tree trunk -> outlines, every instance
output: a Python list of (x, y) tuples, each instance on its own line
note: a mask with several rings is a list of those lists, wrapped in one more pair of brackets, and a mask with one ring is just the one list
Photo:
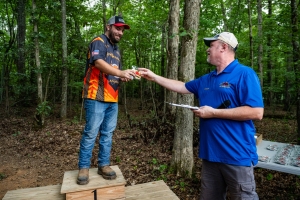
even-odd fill
[(5, 91), (5, 112), (9, 114), (10, 108), (10, 89), (9, 91), (10, 83), (10, 75), (13, 64), (12, 50), (15, 48), (16, 36), (15, 30), (14, 30), (16, 18), (15, 13), (9, 14), (9, 7), (13, 8), (12, 2), (10, 2), (6, 1), (5, 6), (6, 16), (10, 18), (7, 22), (7, 27), (9, 31), (9, 39), (8, 43), (3, 45), (5, 47), (4, 52), (3, 67), (2, 74), (1, 79), (2, 77), (1, 83), (3, 86), (3, 91)]
[(106, 22), (107, 24), (106, 17), (106, 0), (102, 0), (102, 4), (103, 10), (102, 15), (103, 29), (103, 33), (105, 33), (106, 29)]
[(249, 24), (249, 37), (250, 53), (249, 51), (250, 55), (250, 67), (253, 68), (253, 61), (254, 63), (253, 58), (254, 58), (253, 53), (253, 42), (252, 27), (252, 23), (251, 16), (252, 18), (251, 5), (251, 0), (248, 0), (248, 8)]
[(227, 20), (226, 10), (225, 9), (223, 0), (221, 0), (221, 8), (222, 12), (223, 24), (223, 31), (228, 31)]
[(262, 23), (262, 0), (257, 0), (257, 4), (258, 20), (258, 56), (257, 54), (258, 62), (258, 67), (260, 80), (261, 88), (263, 88), (263, 61), (262, 63), (263, 55), (263, 40)]
[[(293, 88), (293, 82), (289, 76), (287, 75), (285, 75), (285, 83), (284, 98), (284, 102), (283, 110), (286, 111), (290, 110), (291, 106), (292, 95), (291, 94), (291, 88)], [(290, 74), (294, 73), (292, 59), (293, 61), (292, 55), (293, 57), (292, 52), (288, 52), (287, 54), (286, 52), (286, 70), (287, 74), (292, 73)], [(275, 100), (277, 100), (276, 98), (275, 96)], [(275, 83), (277, 82), (276, 80)]]
[[(193, 155), (193, 113), (188, 109), (178, 108), (176, 115), (176, 125), (174, 139), (172, 159), (172, 166), (176, 171), (178, 176), (179, 175), (191, 177), (194, 164)], [(194, 78), (195, 69), (196, 49), (198, 37), (198, 26), (199, 22), (200, 6), (201, 0), (185, 0), (184, 17), (184, 28), (187, 33), (187, 35), (182, 38), (182, 42), (181, 59), (178, 79), (185, 82)], [(184, 95), (180, 94), (178, 97), (178, 104), (184, 104), (193, 105), (194, 99), (193, 95)]]
[[(268, 83), (269, 87), (267, 100), (266, 103), (270, 106), (272, 106), (273, 102), (273, 89), (272, 91), (273, 85), (273, 67), (272, 56), (273, 58), (272, 49), (272, 34), (270, 33), (268, 33), (267, 38), (267, 45), (268, 49), (267, 62), (268, 73), (267, 71), (268, 79)], [(273, 20), (271, 20), (272, 18), (272, 0), (268, 0), (268, 11), (269, 23), (271, 24)]]
[(64, 119), (67, 115), (67, 95), (68, 77), (67, 56), (67, 44), (66, 25), (66, 2), (65, 0), (61, 0), (62, 18), (62, 89), (61, 104), (61, 108), (60, 117)]
[[(166, 69), (165, 65), (166, 57), (165, 59), (166, 55), (165, 49), (166, 43), (165, 45), (166, 39), (166, 24), (162, 25), (162, 37), (161, 42), (160, 55), (161, 61), (160, 65), (161, 73), (164, 77), (166, 72)], [(161, 91), (161, 95), (164, 99), (164, 101), (163, 102), (166, 102), (165, 89), (162, 89)], [(164, 103), (163, 108), (164, 112), (166, 110), (165, 107), (166, 109), (166, 104)]]
[[(180, 4), (180, 0), (173, 0), (171, 1), (170, 1), (169, 22), (168, 43), (167, 57), (168, 61), (167, 60), (168, 65), (166, 70), (167, 76), (167, 78), (178, 80), (178, 61), (179, 31)], [(166, 100), (167, 102), (176, 103), (177, 101), (177, 93), (169, 90), (167, 90), (166, 93)], [(168, 110), (170, 110), (171, 114), (175, 115), (176, 109), (176, 107), (168, 105)]]
[(296, 143), (300, 144), (300, 98), (300, 87), (299, 83), (300, 79), (300, 66), (299, 61), (300, 57), (299, 46), (299, 38), (298, 19), (298, 11), (297, 13), (298, 7), (298, 2), (295, 0), (291, 0), (291, 19), (292, 33), (292, 37), (293, 57), (293, 63), (296, 74), (296, 79), (297, 99), (297, 126), (298, 138), (298, 142)]
[[(25, 12), (26, 0), (18, 0), (18, 15), (17, 22), (18, 26), (17, 37), (17, 48), (18, 52), (17, 61), (17, 69), (19, 74), (19, 78), (18, 82), (20, 86), (25, 84), (24, 83), (26, 82), (25, 67), (25, 46), (26, 26), (26, 16)], [(26, 92), (25, 90), (21, 90), (19, 96), (20, 97), (24, 97), (26, 96)]]
[[(37, 71), (37, 78), (38, 96), (38, 103), (39, 105), (42, 104), (43, 100), (43, 84), (41, 72), (40, 59), (39, 41), (38, 34), (39, 36), (38, 29), (38, 22), (35, 15), (33, 15), (34, 34), (35, 53), (35, 60)], [(44, 123), (45, 117), (43, 112), (38, 112), (37, 116), (36, 114), (36, 119), (39, 125), (44, 125)], [(35, 0), (32, 0), (32, 4), (33, 12), (34, 14), (36, 11), (36, 5)]]

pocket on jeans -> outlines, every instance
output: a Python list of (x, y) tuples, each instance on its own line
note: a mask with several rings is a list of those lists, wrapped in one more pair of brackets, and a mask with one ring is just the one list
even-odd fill
[(241, 191), (241, 195), (242, 199), (253, 199), (253, 194), (254, 196), (253, 190), (254, 192), (254, 186), (250, 183), (243, 183), (245, 184), (241, 184), (240, 187)]

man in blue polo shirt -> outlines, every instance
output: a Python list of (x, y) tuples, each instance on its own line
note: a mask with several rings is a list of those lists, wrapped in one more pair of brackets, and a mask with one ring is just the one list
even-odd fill
[(139, 68), (141, 76), (149, 80), (153, 81), (170, 90), (184, 94), (188, 94), (193, 93), (199, 100), (200, 107), (196, 110), (192, 110), (196, 116), (200, 118), (199, 135), (200, 140), (199, 149), (199, 156), (202, 160), (201, 185), (201, 195), (200, 199), (225, 199), (227, 190), (230, 192), (231, 199), (258, 199), (254, 177), (253, 168), (258, 162), (258, 156), (256, 150), (256, 145), (254, 136), (256, 131), (252, 120), (261, 120), (263, 116), (264, 108), (261, 89), (259, 80), (254, 70), (239, 63), (235, 56), (235, 52), (238, 46), (238, 42), (234, 34), (227, 32), (223, 32), (211, 38), (204, 38), (204, 43), (208, 46), (207, 53), (207, 62), (215, 66), (217, 68), (210, 73), (188, 82), (184, 83), (180, 81), (168, 79), (157, 75), (145, 68)]

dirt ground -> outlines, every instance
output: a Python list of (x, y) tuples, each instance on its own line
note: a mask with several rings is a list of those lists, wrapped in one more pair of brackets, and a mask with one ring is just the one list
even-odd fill
[[(34, 120), (34, 108), (13, 108), (9, 114), (4, 113), (2, 108), (0, 112), (0, 200), (4, 197), (7, 191), (19, 189), (61, 184), (63, 179), (64, 171), (77, 170), (77, 162), (81, 133), (84, 126), (84, 120), (80, 120), (80, 105), (74, 107), (71, 117), (63, 121), (59, 120), (59, 111), (54, 111), (47, 119), (47, 124), (42, 128), (37, 127)], [(118, 165), (126, 180), (127, 186), (159, 180), (164, 180), (171, 189), (181, 200), (191, 200), (198, 199), (200, 192), (201, 160), (197, 158), (198, 147), (195, 135), (194, 150), (195, 173), (192, 179), (183, 178), (172, 173), (169, 165), (172, 153), (173, 129), (168, 123), (157, 124), (151, 121), (151, 113), (146, 110), (140, 110), (134, 107), (134, 104), (129, 104), (128, 111), (131, 121), (131, 127), (122, 105), (120, 111), (118, 125), (113, 138), (113, 146), (111, 159), (112, 165)], [(257, 192), (261, 200), (278, 199), (286, 200), (300, 199), (300, 176), (259, 168), (255, 168), (255, 176), (257, 187)], [(263, 139), (280, 142), (295, 143), (297, 138), (296, 129), (296, 120), (278, 109), (266, 110), (265, 115), (270, 117), (266, 117), (261, 121), (256, 121), (257, 132), (263, 134)], [(92, 161), (92, 168), (97, 166), (96, 157), (98, 146), (96, 145), (94, 149)]]

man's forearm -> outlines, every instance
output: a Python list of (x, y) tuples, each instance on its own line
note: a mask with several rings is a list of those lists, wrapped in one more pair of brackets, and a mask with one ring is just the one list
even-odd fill
[(254, 108), (247, 106), (243, 106), (239, 107), (230, 109), (215, 109), (214, 112), (214, 117), (217, 118), (221, 118), (235, 120), (241, 121), (250, 120), (260, 120), (263, 118), (264, 108)]
[(110, 65), (105, 61), (101, 59), (97, 59), (99, 60), (96, 60), (94, 64), (95, 64), (95, 67), (99, 69), (101, 72), (111, 75), (121, 77), (121, 70), (118, 69), (113, 67)]
[(153, 79), (153, 81), (164, 87), (169, 90), (180, 93), (185, 94), (189, 94), (190, 92), (186, 89), (185, 84), (186, 83), (177, 80), (169, 79), (166, 78), (158, 75), (156, 75)]

